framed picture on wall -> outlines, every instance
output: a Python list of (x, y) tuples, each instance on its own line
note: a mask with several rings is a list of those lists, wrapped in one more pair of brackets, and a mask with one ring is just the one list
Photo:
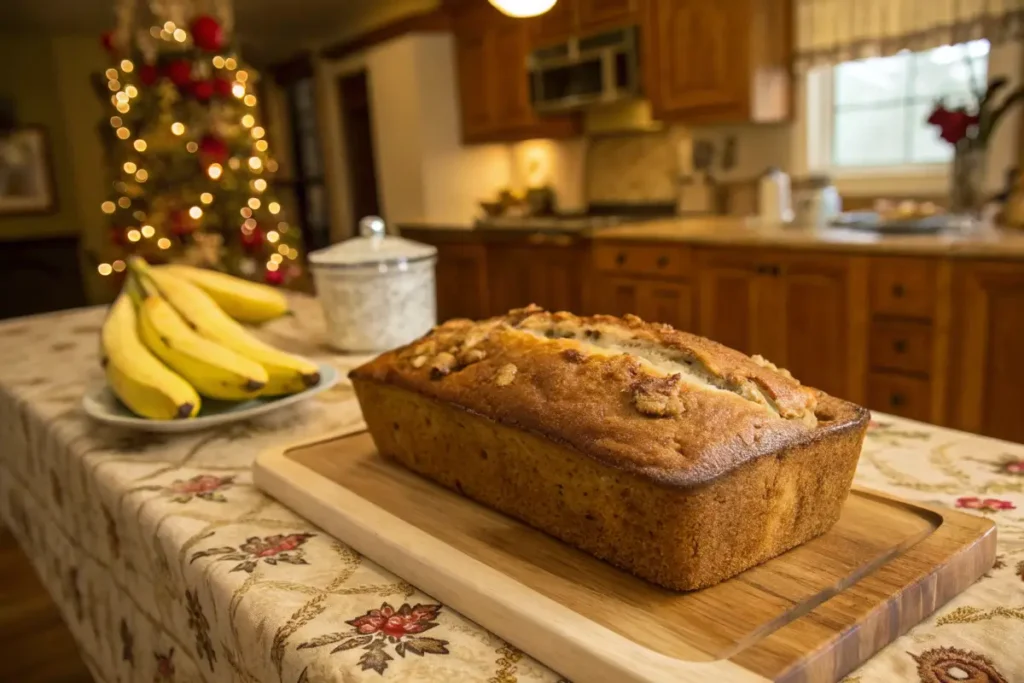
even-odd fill
[(56, 208), (56, 202), (50, 153), (47, 137), (43, 128), (36, 126), (21, 126), (6, 134), (0, 134), (0, 215), (53, 212)]

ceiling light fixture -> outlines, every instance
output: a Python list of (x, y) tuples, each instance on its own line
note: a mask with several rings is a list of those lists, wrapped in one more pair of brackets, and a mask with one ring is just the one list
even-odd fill
[(556, 4), (556, 0), (489, 0), (490, 4), (506, 15), (517, 18), (531, 17), (540, 15), (548, 11)]

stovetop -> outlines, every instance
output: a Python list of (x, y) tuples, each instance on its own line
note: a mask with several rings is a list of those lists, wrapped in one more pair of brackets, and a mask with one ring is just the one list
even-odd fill
[(518, 230), (569, 233), (575, 233), (612, 227), (629, 222), (637, 222), (675, 216), (675, 204), (591, 204), (586, 212), (559, 214), (544, 216), (531, 216), (513, 217), (505, 216), (481, 218), (476, 220), (476, 228), (487, 230)]

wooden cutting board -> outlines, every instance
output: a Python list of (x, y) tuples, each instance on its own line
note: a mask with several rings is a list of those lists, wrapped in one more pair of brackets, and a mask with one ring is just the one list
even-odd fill
[(379, 564), (578, 683), (591, 682), (836, 681), (971, 584), (993, 565), (996, 545), (995, 526), (985, 518), (906, 502), (866, 490), (854, 489), (839, 521), (827, 534), (717, 586), (690, 593), (671, 592), (630, 575), (508, 517), (459, 496), (379, 456), (367, 431), (350, 431), (262, 454), (253, 466), (256, 485)]

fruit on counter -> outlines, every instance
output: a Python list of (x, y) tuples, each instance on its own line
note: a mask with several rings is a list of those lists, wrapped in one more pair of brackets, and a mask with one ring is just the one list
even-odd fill
[(143, 343), (139, 336), (135, 306), (127, 294), (123, 294), (115, 300), (102, 327), (101, 342), (106, 377), (115, 395), (133, 412), (143, 417), (158, 420), (181, 419), (195, 417), (202, 403), (197, 392), (186, 380), (163, 364)]
[(318, 366), (307, 359), (279, 350), (258, 339), (232, 318), (202, 289), (187, 279), (179, 276), (178, 271), (168, 268), (153, 268), (144, 262), (134, 261), (133, 268), (152, 281), (161, 295), (165, 298), (190, 327), (200, 335), (262, 365), (268, 376), (268, 380), (260, 395), (270, 396), (297, 393), (317, 383), (320, 379)]
[(225, 313), (236, 320), (247, 323), (258, 324), (284, 315), (289, 309), (287, 300), (281, 292), (271, 287), (218, 272), (185, 265), (172, 264), (154, 267), (155, 269), (171, 273), (190, 282), (205, 291)]
[(269, 377), (262, 365), (200, 335), (193, 330), (150, 281), (136, 266), (134, 258), (130, 265), (132, 273), (125, 285), (138, 310), (140, 337), (147, 347), (170, 368), (182, 376), (203, 396), (224, 400), (244, 400), (257, 396), (266, 385)]

